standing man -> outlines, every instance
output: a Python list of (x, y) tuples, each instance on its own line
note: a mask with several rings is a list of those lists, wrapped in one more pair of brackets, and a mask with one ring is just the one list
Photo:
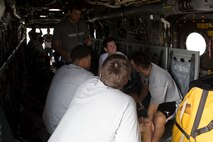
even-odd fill
[(54, 35), (50, 34), (50, 30), (51, 29), (47, 28), (47, 34), (43, 35), (44, 40), (45, 50), (48, 56), (52, 57), (53, 56), (53, 52), (51, 44), (52, 44), (52, 36)]
[(89, 80), (80, 86), (77, 91), (67, 111), (56, 129), (48, 141), (49, 142), (71, 142), (69, 141), (78, 142), (140, 142), (140, 135), (135, 103), (133, 99), (129, 96), (120, 91), (127, 82), (129, 78), (131, 71), (131, 65), (126, 57), (118, 54), (115, 54), (108, 57), (103, 64), (100, 77), (95, 77)]
[(69, 54), (72, 49), (77, 45), (82, 44), (86, 44), (84, 45), (90, 46), (92, 45), (92, 41), (89, 37), (88, 26), (85, 22), (81, 21), (80, 21), (82, 10), (82, 6), (81, 8), (80, 2), (76, 1), (77, 2), (72, 2), (70, 8), (66, 17), (60, 22), (55, 26), (53, 36), (53, 40), (52, 47), (58, 55), (62, 57), (62, 59), (65, 63), (71, 61)]
[(82, 45), (80, 45), (76, 47), (71, 51), (71, 55), (72, 63), (68, 65), (64, 65), (57, 70), (55, 75), (52, 81), (49, 89), (45, 106), (43, 114), (43, 119), (46, 127), (49, 134), (52, 134), (55, 129), (66, 111), (78, 87), (88, 79), (93, 77), (92, 73), (88, 71), (90, 69), (91, 61), (91, 55), (90, 50), (89, 48)]
[(142, 102), (146, 96), (147, 96), (149, 91), (151, 96), (150, 105), (149, 103), (147, 115), (149, 120), (153, 122), (154, 128), (151, 137), (151, 142), (159, 142), (160, 139), (164, 133), (165, 127), (165, 123), (175, 114), (176, 108), (176, 101), (179, 101), (181, 96), (177, 87), (174, 81), (168, 72), (155, 64), (151, 62), (151, 56), (147, 53), (139, 51), (132, 53), (131, 63), (135, 70), (140, 73), (143, 86), (141, 93), (139, 97)]

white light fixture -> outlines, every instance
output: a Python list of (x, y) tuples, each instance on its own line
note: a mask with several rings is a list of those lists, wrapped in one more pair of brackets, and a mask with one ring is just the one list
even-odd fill
[(49, 11), (61, 11), (61, 9), (49, 9)]

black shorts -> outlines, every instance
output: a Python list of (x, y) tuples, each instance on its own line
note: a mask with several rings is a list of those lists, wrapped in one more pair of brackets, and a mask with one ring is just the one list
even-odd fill
[(176, 102), (175, 101), (173, 102), (168, 102), (160, 104), (158, 108), (158, 111), (162, 112), (165, 116), (167, 118), (174, 114), (176, 110)]

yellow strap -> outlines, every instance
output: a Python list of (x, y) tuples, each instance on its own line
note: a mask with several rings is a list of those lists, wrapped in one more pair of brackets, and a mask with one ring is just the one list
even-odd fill
[(180, 115), (180, 122), (182, 122), (182, 118), (185, 110), (186, 109), (186, 105), (188, 101), (188, 97), (184, 102), (182, 108)]
[(183, 142), (184, 138), (184, 134), (182, 133), (181, 137), (179, 142)]

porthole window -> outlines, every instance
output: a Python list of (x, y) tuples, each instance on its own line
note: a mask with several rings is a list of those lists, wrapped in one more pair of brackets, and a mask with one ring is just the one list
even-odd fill
[(205, 52), (207, 44), (206, 46), (206, 43), (205, 38), (200, 34), (196, 32), (192, 32), (194, 33), (190, 33), (186, 39), (186, 46), (187, 50), (196, 51), (200, 51), (200, 55), (201, 55)]

